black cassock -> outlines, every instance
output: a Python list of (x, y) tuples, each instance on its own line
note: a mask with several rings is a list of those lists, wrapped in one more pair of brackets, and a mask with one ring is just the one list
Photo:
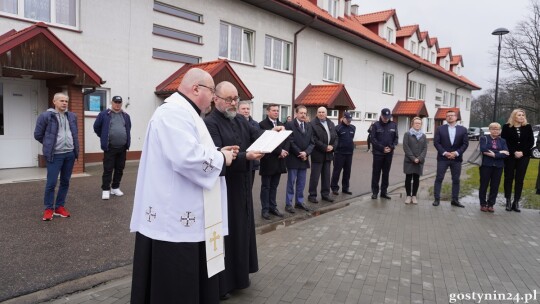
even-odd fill
[(236, 289), (243, 289), (249, 287), (249, 273), (258, 272), (258, 263), (253, 209), (251, 169), (251, 162), (246, 159), (246, 149), (265, 131), (254, 129), (243, 116), (238, 115), (232, 120), (226, 117), (215, 108), (204, 120), (216, 146), (220, 147), (237, 145), (241, 148), (236, 158), (226, 170), (226, 174), (228, 206), (228, 213), (229, 235), (224, 238), (225, 252), (225, 270), (218, 274), (220, 290), (220, 296)]

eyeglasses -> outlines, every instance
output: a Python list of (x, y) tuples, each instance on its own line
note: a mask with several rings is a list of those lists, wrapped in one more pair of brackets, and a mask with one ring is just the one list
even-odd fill
[(198, 86), (204, 87), (210, 90), (212, 94), (215, 94), (215, 88), (210, 87), (202, 84), (198, 84)]
[(215, 95), (215, 96), (221, 99), (227, 103), (227, 104), (231, 104), (234, 100), (234, 102), (238, 102), (239, 101), (239, 97), (238, 96), (233, 98), (230, 97), (224, 98), (216, 94)]

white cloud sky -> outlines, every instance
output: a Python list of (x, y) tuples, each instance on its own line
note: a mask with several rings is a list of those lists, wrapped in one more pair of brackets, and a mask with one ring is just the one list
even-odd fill
[[(391, 9), (395, 9), (401, 26), (419, 24), (421, 31), (428, 31), (431, 37), (438, 37), (439, 47), (451, 47), (453, 55), (462, 55), (465, 67), (463, 73), (467, 77), (484, 89), (488, 89), (494, 85), (496, 73), (496, 55), (498, 41), (497, 36), (490, 35), (496, 28), (503, 27), (512, 31), (520, 20), (524, 20), (528, 13), (530, 5), (529, 0), (456, 0), (452, 1), (434, 0), (429, 1), (423, 0), (352, 0), (353, 4), (359, 4), (359, 14), (363, 14)], [(500, 78), (504, 78), (505, 71), (500, 69)], [(473, 91), (474, 96), (478, 96), (483, 91)]]

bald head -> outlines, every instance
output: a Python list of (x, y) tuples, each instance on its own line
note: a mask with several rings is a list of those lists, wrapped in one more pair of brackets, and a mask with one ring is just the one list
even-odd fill
[(210, 74), (205, 71), (198, 68), (192, 68), (185, 74), (178, 88), (178, 91), (185, 95), (192, 101), (194, 102), (201, 111), (206, 113), (210, 106), (214, 91), (214, 82)]
[(327, 109), (324, 107), (319, 107), (317, 110), (317, 118), (322, 121), (326, 120), (327, 116)]

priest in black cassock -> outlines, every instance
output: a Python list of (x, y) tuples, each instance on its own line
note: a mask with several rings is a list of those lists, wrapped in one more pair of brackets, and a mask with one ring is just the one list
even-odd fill
[(239, 99), (237, 89), (229, 82), (224, 81), (217, 85), (214, 97), (215, 108), (204, 120), (214, 142), (217, 147), (236, 145), (240, 147), (237, 157), (227, 169), (225, 177), (227, 185), (228, 211), (229, 235), (225, 237), (225, 270), (219, 274), (220, 299), (226, 299), (230, 297), (230, 291), (247, 288), (250, 284), (249, 273), (258, 272), (258, 266), (251, 182), (252, 160), (257, 160), (263, 157), (264, 153), (246, 152), (246, 150), (264, 131), (252, 127), (246, 119), (236, 112)]

